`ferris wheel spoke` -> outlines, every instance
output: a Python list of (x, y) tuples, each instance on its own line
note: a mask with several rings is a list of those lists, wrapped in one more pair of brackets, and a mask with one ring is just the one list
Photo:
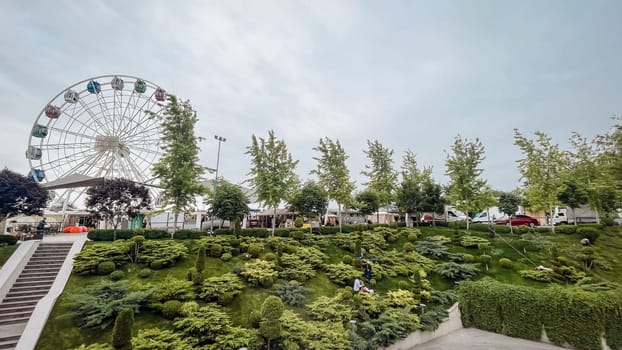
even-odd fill
[(123, 129), (119, 130), (121, 135), (126, 135), (131, 132), (131, 130), (135, 128), (140, 126), (141, 125), (135, 122), (135, 118), (144, 110), (145, 105), (149, 102), (151, 97), (146, 99), (144, 103), (139, 107), (138, 106), (139, 99), (137, 99), (137, 102), (134, 107), (134, 110), (124, 126)]
[[(66, 110), (62, 111), (64, 115), (65, 115), (69, 118), (75, 122), (77, 122), (87, 129), (89, 129), (95, 133), (96, 134), (97, 134), (97, 130), (93, 128), (89, 125), (78, 119), (74, 117), (76, 113), (76, 107), (74, 107), (73, 115), (66, 112)], [(66, 133), (69, 131), (67, 130), (58, 129), (56, 130), (61, 130)]]
[(104, 93), (99, 93), (95, 95), (100, 109), (104, 118), (103, 118), (106, 123), (106, 124), (111, 123), (111, 125), (109, 125), (110, 129), (110, 130), (114, 132), (114, 120), (112, 119), (112, 115), (109, 110), (107, 104)]
[[(136, 100), (138, 99), (137, 95), (134, 89), (132, 92), (128, 97), (127, 102), (125, 105), (122, 116), (120, 122), (118, 131), (121, 132), (124, 128), (122, 121), (127, 119), (127, 114), (129, 109), (132, 105), (132, 100), (135, 100), (133, 108), (135, 109), (137, 104)], [(131, 111), (128, 113), (132, 113)]]
[[(92, 154), (90, 155), (85, 155), (77, 160), (78, 162), (77, 164), (72, 166), (68, 169), (61, 173), (60, 177), (64, 177), (76, 172), (80, 169), (84, 167), (84, 165), (89, 165), (89, 167), (96, 163), (99, 158), (97, 154)], [(76, 160), (70, 160), (72, 161), (62, 164), (58, 165), (61, 167), (67, 164), (74, 162)], [(86, 173), (81, 175), (87, 175)], [(81, 169), (84, 171), (85, 169)]]
[[(81, 155), (87, 152), (89, 152), (92, 150), (88, 149), (90, 150), (86, 150), (75, 152), (67, 156), (61, 158), (57, 157), (53, 160), (45, 163), (41, 162), (41, 167), (45, 169), (45, 168), (49, 166), (50, 167), (54, 166), (58, 163), (59, 164), (64, 165), (68, 164), (73, 161), (72, 157), (79, 157), (77, 158), (82, 159)], [(48, 149), (48, 155), (50, 155), (50, 151)], [(51, 156), (47, 158), (51, 159)]]
[[(98, 124), (102, 130), (109, 134), (110, 132), (106, 125), (102, 124), (100, 120), (99, 119), (90, 108), (90, 107), (83, 102), (81, 98), (79, 101), (82, 106), (86, 112), (90, 115), (94, 123)], [(100, 134), (101, 132), (96, 131), (95, 130), (96, 134)]]
[(143, 170), (139, 169), (138, 168), (130, 158), (126, 158), (125, 161), (128, 165), (128, 167), (134, 174), (134, 180), (139, 180), (144, 181), (146, 178)]
[[(141, 160), (146, 164), (150, 164), (153, 162), (146, 159), (141, 155), (139, 154), (135, 154), (134, 152), (133, 156), (140, 159)], [(147, 170), (146, 168), (145, 170)]]
[(52, 144), (48, 144), (44, 147), (40, 147), (43, 149), (52, 150), (56, 150), (68, 148), (72, 148), (73, 149), (78, 148), (83, 149), (88, 147), (89, 148), (94, 148), (95, 142), (75, 142), (77, 143), (72, 143)]
[(60, 134), (66, 134), (78, 137), (81, 137), (93, 140), (94, 142), (97, 138), (94, 136), (76, 132), (70, 130), (62, 129), (54, 127), (48, 127), (49, 132), (50, 131), (55, 131), (59, 133)]

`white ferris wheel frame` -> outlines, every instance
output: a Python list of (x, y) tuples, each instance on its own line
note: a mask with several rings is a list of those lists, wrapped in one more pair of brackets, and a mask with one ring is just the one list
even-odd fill
[[(75, 174), (85, 175), (91, 177), (124, 178), (149, 186), (154, 201), (157, 195), (157, 181), (152, 175), (152, 166), (162, 155), (160, 134), (161, 130), (161, 115), (164, 109), (164, 103), (155, 99), (159, 86), (147, 80), (138, 77), (125, 75), (102, 75), (80, 81), (64, 89), (50, 100), (42, 109), (34, 122), (28, 141), (28, 149), (39, 148), (41, 155), (39, 160), (27, 157), (32, 174), (37, 169), (43, 170), (45, 177), (41, 182), (46, 183)], [(79, 198), (83, 197), (86, 188), (60, 190), (54, 200), (55, 204), (63, 203), (64, 208), (68, 204), (75, 207)], [(61, 112), (57, 119), (46, 117), (46, 106), (57, 106)], [(63, 95), (71, 90), (80, 95), (76, 103), (67, 102)], [(39, 125), (47, 127), (47, 135), (41, 138), (33, 136), (33, 131)], [(93, 81), (99, 82), (101, 91), (93, 94), (88, 91), (87, 84)], [(114, 89), (111, 83), (116, 76), (124, 81), (123, 89)], [(133, 85), (138, 81), (143, 81), (147, 87), (144, 93), (137, 92)]]

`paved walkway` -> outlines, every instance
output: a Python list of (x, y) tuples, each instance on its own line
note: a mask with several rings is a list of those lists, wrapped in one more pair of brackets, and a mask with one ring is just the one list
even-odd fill
[(429, 342), (418, 345), (409, 350), (489, 350), (494, 350), (498, 349), (507, 350), (566, 350), (566, 348), (548, 344), (510, 337), (492, 332), (488, 332), (473, 328), (464, 328), (450, 333)]
[(53, 235), (45, 235), (43, 238), (43, 242), (71, 242), (81, 240), (86, 240), (87, 238), (87, 233), (59, 233), (61, 234)]

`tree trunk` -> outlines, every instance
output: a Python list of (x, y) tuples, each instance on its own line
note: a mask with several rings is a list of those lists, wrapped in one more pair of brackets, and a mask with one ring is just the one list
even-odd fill
[[(555, 233), (555, 225), (554, 221), (553, 210), (554, 210), (552, 206), (551, 205), (550, 214), (550, 218), (552, 233)], [(575, 221), (576, 223), (576, 219), (575, 217)]]
[(275, 233), (276, 217), (277, 207), (275, 206), (274, 208), (272, 220), (272, 228), (271, 235), (273, 238)]
[(575, 207), (571, 208), (573, 214), (574, 222), (574, 226), (578, 226), (577, 218), (575, 212), (575, 208), (573, 208)]
[(339, 228), (341, 234), (342, 232), (342, 226), (341, 209), (341, 205), (342, 204), (338, 203), (338, 210), (339, 224)]

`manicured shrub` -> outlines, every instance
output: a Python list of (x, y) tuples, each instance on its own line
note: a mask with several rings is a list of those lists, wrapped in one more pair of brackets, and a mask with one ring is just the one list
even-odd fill
[(144, 230), (143, 234), (146, 239), (168, 239), (171, 237), (169, 233), (165, 230), (153, 229), (144, 229)]
[(222, 261), (227, 262), (231, 260), (232, 258), (232, 254), (230, 253), (223, 253), (220, 258)]
[(112, 333), (112, 344), (115, 349), (131, 349), (132, 328), (134, 321), (134, 311), (130, 308), (125, 308), (120, 311), (116, 318), (114, 326)]
[(261, 321), (261, 314), (259, 310), (255, 310), (251, 311), (248, 317), (248, 322), (251, 328), (259, 328), (259, 325)]
[(580, 236), (582, 238), (587, 238), (590, 242), (591, 244), (595, 244), (596, 241), (600, 234), (599, 230), (593, 227), (578, 227), (577, 232)]
[(173, 319), (178, 316), (180, 315), (182, 304), (183, 303), (177, 300), (168, 300), (162, 305), (162, 309), (161, 311), (163, 316), (168, 319)]
[(118, 281), (124, 278), (124, 272), (119, 270), (116, 270), (111, 272), (109, 276), (110, 280), (114, 281)]
[(600, 220), (601, 224), (605, 226), (612, 226), (616, 225), (616, 223), (614, 219), (610, 217), (605, 217)]
[(190, 238), (192, 234), (192, 230), (184, 229), (179, 229), (174, 232), (173, 237), (175, 239), (179, 239), (181, 240)]
[(269, 252), (270, 253), (266, 253), (263, 257), (264, 260), (269, 261), (276, 261), (278, 258), (276, 254)]
[(463, 254), (463, 259), (465, 263), (471, 263), (475, 262), (475, 257), (473, 255), (469, 254)]
[(195, 267), (197, 272), (201, 273), (205, 270), (206, 252), (204, 244), (200, 244), (198, 249), (197, 251), (197, 255), (195, 263)]
[(163, 268), (164, 264), (164, 261), (160, 259), (155, 259), (157, 260), (153, 260), (150, 264), (150, 267), (155, 270), (159, 270), (159, 269)]
[(417, 240), (419, 235), (416, 233), (413, 232), (409, 233), (407, 238), (409, 242), (413, 242)]
[(560, 225), (555, 228), (556, 233), (569, 234), (571, 234), (576, 233), (577, 227), (574, 225)]
[(350, 255), (344, 255), (342, 258), (342, 262), (345, 264), (351, 265), (353, 261), (353, 257)]
[(304, 220), (300, 217), (299, 217), (294, 220), (294, 227), (298, 228), (298, 229), (302, 227), (304, 224)]
[(294, 231), (290, 232), (290, 237), (298, 240), (302, 240), (304, 237), (304, 232), (302, 231)]
[(535, 231), (538, 233), (551, 233), (551, 231), (550, 227), (544, 226), (538, 226), (540, 227), (535, 227)]
[(250, 246), (249, 244), (248, 252), (253, 258), (257, 258), (261, 254), (263, 250), (263, 246), (259, 244), (251, 244)]
[(413, 243), (409, 242), (405, 242), (403, 245), (403, 251), (406, 252), (410, 252), (414, 251), (415, 247)]
[(99, 263), (97, 266), (97, 273), (101, 275), (107, 275), (114, 271), (116, 267), (114, 262), (112, 261), (106, 261)]
[(4, 235), (0, 234), (0, 243), (5, 243), (8, 245), (15, 245), (17, 242), (17, 238), (11, 235)]
[(140, 278), (147, 278), (151, 276), (152, 272), (152, 270), (148, 268), (144, 268), (140, 270), (138, 274)]
[(512, 260), (511, 260), (507, 258), (502, 258), (498, 260), (501, 267), (507, 269), (511, 269), (513, 268), (513, 264)]
[(222, 254), (223, 250), (223, 246), (220, 244), (211, 244), (209, 247), (209, 255), (212, 257), (220, 257)]

